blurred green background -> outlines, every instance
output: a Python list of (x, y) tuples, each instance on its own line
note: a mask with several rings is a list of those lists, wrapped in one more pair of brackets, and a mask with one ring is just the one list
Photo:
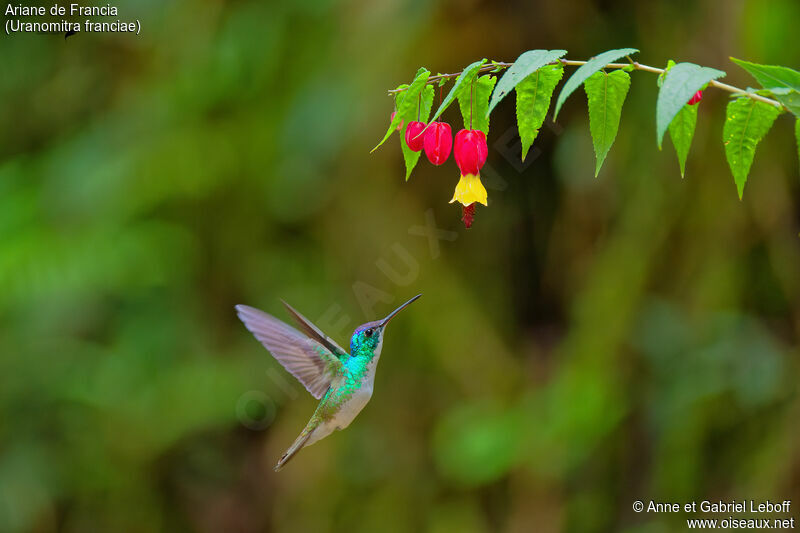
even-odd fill
[[(670, 143), (660, 152), (655, 143), (656, 76), (635, 72), (616, 141), (597, 180), (583, 90), (570, 97), (556, 124), (544, 127), (524, 168), (515, 162), (514, 99), (504, 101), (492, 116), (487, 184), (491, 206), (479, 209), (473, 229), (464, 231), (458, 208), (447, 204), (459, 175), (452, 158), (440, 168), (422, 160), (407, 184), (397, 139), (369, 154), (386, 129), (393, 105), (385, 90), (408, 81), (419, 66), (450, 73), (481, 57), (510, 61), (529, 48), (567, 49), (569, 59), (584, 59), (612, 47), (635, 46), (643, 63), (662, 67), (670, 58), (721, 68), (735, 86), (756, 85), (727, 56), (799, 68), (797, 0), (751, 1), (381, 2), (123, 1), (117, 4), (122, 20), (141, 19), (142, 34), (14, 35), (0, 40), (0, 373), (0, 532), (522, 531), (683, 531), (685, 515), (634, 514), (633, 500), (800, 499), (800, 399), (796, 393), (800, 323), (800, 184), (792, 120), (781, 116), (760, 147), (741, 202), (723, 155), (721, 133), (727, 94), (707, 91), (683, 181)], [(234, 315), (236, 303), (250, 304), (289, 320), (278, 299), (286, 299), (343, 344), (353, 329), (419, 292), (425, 295), (389, 327), (372, 401), (351, 426), (304, 450), (279, 474), (270, 469), (310, 417), (316, 403), (260, 346)], [(456, 131), (462, 122), (455, 105), (444, 115)], [(426, 224), (434, 224), (439, 238), (425, 238)]]

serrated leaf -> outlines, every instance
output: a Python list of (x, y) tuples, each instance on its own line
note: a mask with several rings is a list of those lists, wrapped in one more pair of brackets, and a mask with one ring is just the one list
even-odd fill
[(745, 97), (730, 101), (726, 110), (726, 118), (723, 130), (723, 139), (726, 156), (737, 186), (739, 197), (741, 199), (758, 142), (766, 135), (780, 111), (774, 106)]
[(404, 123), (401, 134), (404, 138), (405, 130), (405, 126), (408, 122), (410, 116), (414, 116), (409, 120), (416, 120), (416, 113), (420, 93), (425, 86), (430, 75), (430, 71), (424, 68), (420, 68), (417, 72), (414, 79), (404, 92), (397, 93), (396, 100), (396, 106), (397, 110), (394, 118), (391, 122), (387, 131), (383, 139), (369, 152), (371, 153), (381, 146), (391, 135), (403, 119)]
[(486, 58), (471, 64), (465, 68), (456, 80), (456, 82), (442, 102), (430, 122), (436, 121), (440, 115), (444, 112), (458, 95), (460, 90), (463, 85), (469, 85), (474, 80), (482, 66), (487, 62)]
[(564, 70), (561, 64), (543, 66), (516, 84), (516, 114), (518, 129), (522, 144), (522, 161), (526, 158), (527, 152), (532, 145), (546, 117), (554, 90), (563, 75)]
[(694, 134), (697, 118), (698, 105), (684, 105), (671, 122), (668, 129), (670, 137), (675, 148), (679, 162), (681, 177), (684, 177), (685, 171), (685, 164)]
[(800, 116), (800, 72), (787, 67), (771, 65), (762, 65), (730, 57), (732, 61), (752, 75), (763, 87), (768, 89), (777, 88), (783, 88), (790, 89), (789, 94), (783, 94), (775, 93), (775, 98), (785, 106), (796, 116)]
[(584, 81), (584, 86), (588, 100), (590, 128), (597, 160), (595, 176), (597, 176), (617, 133), (623, 104), (630, 86), (630, 76), (622, 70), (617, 70), (608, 74), (604, 72), (596, 72)]
[(725, 72), (719, 70), (690, 63), (678, 63), (669, 70), (659, 91), (656, 109), (657, 141), (660, 150), (663, 141), (663, 137), (670, 123), (686, 104), (691, 97), (706, 84), (712, 80), (725, 76)]
[(608, 64), (618, 59), (638, 52), (638, 49), (628, 48), (610, 50), (599, 54), (577, 69), (564, 85), (557, 100), (554, 115), (554, 121), (557, 116), (560, 109), (567, 97), (582, 84), (585, 80)]
[(516, 87), (521, 82), (526, 79), (536, 71), (546, 65), (555, 61), (564, 56), (568, 52), (564, 50), (530, 50), (520, 55), (500, 79), (493, 94), (486, 114), (488, 115), (500, 101)]
[(477, 79), (472, 83), (468, 85), (463, 85), (457, 97), (464, 122), (464, 128), (480, 130), (488, 135), (489, 125), (489, 117), (486, 111), (489, 104), (489, 98), (497, 80), (495, 76), (484, 75)]
[(400, 139), (406, 170), (406, 181), (408, 180), (421, 155), (420, 151), (412, 151), (408, 146), (405, 139), (405, 131), (409, 122), (417, 120), (417, 116), (419, 116), (419, 120), (426, 123), (432, 108), (432, 104), (434, 97), (434, 87), (431, 85), (426, 85), (421, 94), (419, 111), (418, 115), (416, 109), (413, 109), (411, 115), (408, 120), (405, 120)]

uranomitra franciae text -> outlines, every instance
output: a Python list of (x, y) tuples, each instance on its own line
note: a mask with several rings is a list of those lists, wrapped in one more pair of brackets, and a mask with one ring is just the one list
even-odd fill
[(123, 21), (118, 19), (110, 21), (85, 18), (82, 22), (63, 19), (58, 21), (32, 19), (27, 17), (52, 17), (56, 16), (91, 17), (114, 17), (118, 15), (118, 8), (110, 4), (95, 6), (86, 6), (73, 3), (69, 4), (53, 4), (49, 7), (18, 4), (7, 4), (5, 14), (8, 18), (5, 27), (7, 33), (18, 33), (25, 32), (32, 33), (73, 32), (126, 32), (139, 33), (138, 21)]

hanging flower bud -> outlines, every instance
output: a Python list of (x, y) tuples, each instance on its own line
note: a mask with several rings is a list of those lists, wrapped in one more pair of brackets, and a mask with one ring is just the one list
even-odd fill
[(469, 174), (479, 174), (480, 170), (484, 165), (486, 161), (488, 153), (488, 148), (485, 133), (480, 130), (470, 130), (462, 129), (456, 134), (454, 144), (454, 157), (462, 175)]
[(451, 129), (449, 124), (442, 122), (432, 122), (425, 131), (424, 136), (424, 147), (425, 153), (430, 162), (437, 166), (443, 164), (449, 156), (452, 149), (452, 142), (453, 142)]
[[(402, 131), (403, 121), (402, 119), (401, 119), (396, 129), (398, 131)], [(395, 110), (391, 115), (390, 123), (394, 120), (397, 113)]]
[(687, 103), (689, 105), (694, 105), (698, 103), (702, 100), (703, 92), (702, 90), (698, 90)]
[(478, 202), (487, 205), (487, 193), (480, 179), (480, 170), (486, 162), (488, 151), (485, 134), (479, 130), (461, 130), (456, 134), (454, 155), (461, 174), (460, 179), (456, 187), (454, 195), (450, 203), (458, 201), (464, 206), (462, 219), (466, 227), (470, 227), (474, 216), (474, 203)]
[(417, 152), (423, 149), (424, 141), (424, 134), (420, 135), (425, 128), (426, 124), (422, 122), (414, 121), (410, 121), (406, 129), (405, 140), (407, 145), (412, 151)]

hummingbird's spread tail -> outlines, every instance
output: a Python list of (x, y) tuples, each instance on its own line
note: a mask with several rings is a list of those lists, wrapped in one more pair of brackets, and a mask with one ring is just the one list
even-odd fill
[(315, 428), (306, 427), (294, 442), (287, 450), (280, 459), (274, 468), (276, 472), (282, 469), (285, 464), (304, 446), (311, 436)]

